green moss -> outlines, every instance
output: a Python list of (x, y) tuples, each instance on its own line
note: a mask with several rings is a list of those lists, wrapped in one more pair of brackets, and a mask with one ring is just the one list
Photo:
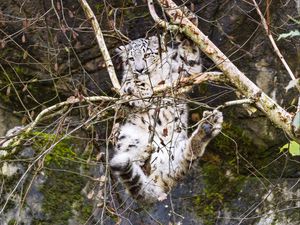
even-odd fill
[(96, 12), (99, 13), (103, 11), (104, 5), (103, 3), (96, 3), (95, 6)]
[(204, 224), (210, 225), (216, 223), (217, 213), (220, 208), (226, 207), (230, 205), (232, 199), (234, 199), (240, 191), (245, 180), (246, 179), (242, 176), (227, 177), (225, 173), (226, 169), (223, 168), (219, 165), (215, 165), (210, 163), (206, 163), (203, 167), (204, 178), (205, 186), (204, 190), (204, 194), (199, 195), (194, 197), (194, 204), (196, 213), (204, 220)]
[(44, 186), (41, 190), (44, 196), (43, 206), (43, 210), (46, 214), (46, 221), (44, 221), (40, 224), (68, 224), (68, 220), (73, 216), (73, 207), (74, 202), (81, 201), (83, 198), (80, 193), (85, 184), (84, 180), (77, 175), (69, 174), (62, 172), (48, 171), (47, 174), (49, 177), (47, 181), (47, 185)]
[(15, 219), (11, 219), (8, 223), (8, 225), (13, 225), (17, 224), (17, 221)]
[(70, 138), (66, 138), (60, 142), (56, 143), (61, 137), (62, 136), (45, 133), (39, 132), (34, 132), (35, 139), (33, 148), (39, 151), (41, 149), (47, 149), (51, 148), (51, 147), (54, 143), (55, 145), (51, 151), (45, 156), (44, 163), (47, 166), (51, 165), (49, 164), (54, 164), (61, 167), (63, 163), (64, 165), (65, 160), (75, 160), (77, 156), (77, 155), (74, 150), (74, 140)]
[(47, 179), (45, 184), (40, 188), (40, 192), (43, 194), (44, 198), (42, 206), (43, 211), (45, 214), (45, 219), (40, 220), (38, 224), (68, 224), (69, 219), (75, 217), (83, 223), (89, 218), (92, 212), (92, 206), (85, 199), (81, 192), (87, 182), (87, 178), (81, 175), (79, 169), (81, 167), (83, 160), (79, 158), (75, 148), (76, 143), (76, 139), (72, 138), (66, 138), (58, 143), (56, 143), (62, 137), (58, 135), (36, 132), (35, 135), (34, 149), (48, 149), (55, 143), (55, 145), (51, 151), (44, 157), (44, 169)]
[(252, 140), (248, 137), (242, 128), (234, 125), (234, 123), (230, 122), (223, 122), (222, 131), (222, 132), (226, 134), (226, 136), (222, 135), (220, 135), (215, 139), (214, 143), (214, 147), (220, 149), (226, 154), (232, 154), (235, 152), (231, 151), (235, 148), (235, 142), (231, 139), (233, 139), (238, 143), (243, 143), (243, 149), (253, 149), (254, 145)]
[(204, 183), (205, 185), (203, 194), (195, 196), (193, 202), (196, 214), (203, 219), (203, 223), (207, 225), (215, 224), (218, 216), (217, 214), (221, 208), (230, 208), (230, 211), (234, 210), (231, 203), (236, 197), (240, 191), (246, 179), (244, 175), (237, 174), (235, 144), (228, 136), (234, 139), (239, 143), (245, 143), (242, 148), (253, 148), (252, 142), (239, 127), (235, 127), (229, 122), (223, 122), (223, 132), (229, 136), (220, 135), (212, 141), (209, 148), (215, 149), (215, 151), (207, 151), (206, 157), (208, 162), (204, 163), (202, 167), (204, 178)]
[(84, 224), (91, 215), (93, 211), (93, 206), (88, 202), (81, 196), (81, 197), (80, 201), (77, 201), (73, 206), (73, 207), (75, 211), (80, 212), (80, 218), (77, 218), (78, 221), (82, 221)]

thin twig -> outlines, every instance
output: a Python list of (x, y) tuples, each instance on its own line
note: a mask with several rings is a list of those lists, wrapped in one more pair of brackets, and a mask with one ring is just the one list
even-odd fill
[[(8, 140), (14, 139), (8, 147), (1, 148), (1, 142), (0, 145), (0, 149), (5, 149), (7, 148), (12, 149), (17, 146), (21, 144), (21, 142), (25, 136), (31, 132), (37, 125), (40, 121), (45, 119), (56, 115), (58, 110), (63, 107), (68, 107), (69, 105), (73, 105), (77, 103), (90, 102), (105, 102), (109, 101), (113, 102), (118, 105), (131, 101), (131, 96), (126, 96), (122, 99), (115, 98), (106, 96), (94, 96), (86, 97), (82, 96), (78, 97), (71, 96), (65, 101), (56, 104), (41, 111), (33, 121), (25, 127), (21, 129), (10, 137), (4, 137)], [(154, 96), (163, 92), (166, 93), (170, 93), (176, 89), (176, 93), (185, 93), (189, 91), (191, 86), (195, 84), (199, 84), (208, 81), (220, 81), (224, 82), (224, 77), (221, 72), (206, 72), (204, 73), (196, 74), (189, 77), (183, 79), (178, 82), (175, 82), (171, 85), (167, 85), (163, 84), (158, 86), (154, 88)], [(14, 154), (13, 150), (10, 154)], [(8, 157), (6, 155), (2, 157)]]
[(255, 101), (252, 99), (237, 99), (239, 100), (234, 100), (225, 102), (222, 106), (221, 104), (219, 108), (218, 106), (217, 109), (222, 108), (223, 108), (236, 105), (247, 104), (253, 104)]
[(25, 131), (25, 134), (28, 134), (37, 124), (46, 114), (50, 114), (49, 113), (54, 111), (63, 106), (77, 103), (82, 102), (86, 102), (105, 101), (115, 101), (118, 99), (116, 98), (104, 96), (95, 96), (87, 97), (75, 98), (74, 96), (70, 96), (66, 101), (58, 103), (41, 111), (32, 123), (31, 122)]
[[(257, 4), (255, 0), (252, 0), (253, 3), (261, 19), (262, 24), (273, 47), (275, 52), (279, 58), (282, 62), (287, 71), (290, 76), (292, 80), (296, 80), (296, 78), (289, 66), (285, 60), (279, 49), (276, 44), (266, 20), (265, 19)], [(298, 98), (298, 102), (297, 111), (298, 113), (300, 110), (300, 95)], [(300, 85), (297, 84), (296, 87), (300, 93)], [(269, 6), (268, 7), (269, 9)]]
[(97, 41), (102, 54), (112, 83), (114, 88), (116, 92), (119, 92), (120, 88), (120, 86), (112, 61), (106, 46), (102, 32), (98, 22), (94, 14), (86, 0), (79, 0), (80, 3), (85, 13), (87, 18), (91, 21), (93, 30), (94, 30)]
[[(272, 45), (276, 54), (277, 54), (279, 58), (282, 62), (286, 69), (292, 80), (295, 80), (296, 78), (292, 71), (291, 70), (289, 66), (285, 60), (276, 44), (271, 32), (269, 32), (269, 30), (267, 22), (259, 8), (255, 0), (252, 0), (253, 3), (261, 19), (262, 24), (265, 31), (268, 37), (269, 38)], [(299, 90), (300, 92), (300, 89)]]

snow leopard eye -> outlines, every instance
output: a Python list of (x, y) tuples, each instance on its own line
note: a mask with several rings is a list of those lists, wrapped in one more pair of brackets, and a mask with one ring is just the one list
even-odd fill
[(149, 58), (151, 54), (152, 53), (146, 53), (144, 56), (145, 59)]

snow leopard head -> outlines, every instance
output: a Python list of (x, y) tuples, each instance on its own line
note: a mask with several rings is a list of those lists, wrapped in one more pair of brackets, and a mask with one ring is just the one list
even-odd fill
[(160, 59), (160, 50), (159, 39), (155, 36), (148, 38), (142, 38), (131, 41), (128, 45), (122, 46), (116, 49), (116, 53), (120, 56), (124, 65), (128, 71), (136, 75), (144, 74), (148, 74), (152, 72), (155, 68)]

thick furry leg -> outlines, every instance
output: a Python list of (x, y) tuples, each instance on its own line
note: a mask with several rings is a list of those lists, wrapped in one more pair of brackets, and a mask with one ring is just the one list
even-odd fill
[(203, 155), (206, 147), (211, 140), (220, 133), (222, 127), (223, 117), (221, 112), (215, 110), (212, 112), (205, 111), (203, 114), (203, 121), (199, 124), (197, 128), (192, 134), (190, 138), (186, 139), (178, 140), (175, 145), (171, 155), (168, 155), (168, 152), (165, 151), (155, 152), (151, 155), (154, 164), (152, 167), (152, 172), (150, 176), (151, 180), (153, 180), (155, 184), (163, 189), (167, 192), (171, 190), (172, 187), (176, 185), (176, 181), (177, 181), (184, 176), (190, 166), (192, 161)]
[(185, 157), (186, 159), (191, 161), (196, 159), (204, 154), (206, 146), (207, 146), (209, 142), (221, 132), (223, 120), (223, 116), (221, 112), (217, 110), (213, 110), (215, 111), (204, 111), (203, 116), (203, 122), (199, 123), (199, 124), (197, 128), (192, 134), (188, 141), (187, 150)]
[(112, 170), (120, 177), (125, 186), (127, 190), (133, 198), (140, 201), (145, 200), (150, 203), (165, 199), (166, 195), (161, 187), (154, 183), (154, 181), (147, 176), (142, 169), (141, 166), (136, 163), (131, 161), (129, 154), (125, 153), (120, 153), (113, 157), (110, 162), (110, 166)]

